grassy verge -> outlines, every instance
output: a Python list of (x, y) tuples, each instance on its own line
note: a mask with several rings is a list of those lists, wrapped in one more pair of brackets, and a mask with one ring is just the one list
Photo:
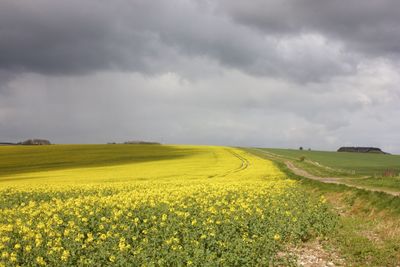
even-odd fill
[(357, 185), (374, 188), (379, 188), (388, 190), (393, 191), (400, 191), (400, 177), (375, 177), (377, 178), (370, 177), (372, 178), (362, 179), (356, 179), (348, 180), (348, 182), (352, 184)]
[(364, 176), (358, 173), (353, 170), (347, 169), (341, 169), (337, 167), (333, 167), (323, 164), (314, 157), (309, 156), (319, 152), (311, 151), (301, 151), (281, 149), (263, 149), (257, 148), (252, 150), (252, 152), (261, 156), (266, 156), (263, 154), (267, 154), (268, 158), (273, 158), (279, 161), (283, 161), (288, 160), (292, 162), (295, 166), (304, 170), (316, 176), (323, 177), (339, 177), (356, 178), (360, 178)]
[(301, 178), (294, 175), (281, 163), (277, 163), (281, 169), (289, 176), (294, 179), (301, 179), (303, 185), (306, 189), (314, 194), (325, 196), (337, 213), (341, 215), (339, 224), (336, 230), (329, 235), (327, 240), (323, 241), (322, 244), (327, 250), (333, 250), (338, 249), (341, 256), (345, 259), (346, 265), (361, 266), (396, 266), (400, 261), (400, 198), (383, 193), (372, 192), (364, 190), (355, 189), (342, 185), (327, 184), (316, 181)]
[[(400, 198), (383, 193), (375, 192), (353, 188), (343, 185), (328, 184), (317, 181), (307, 179), (297, 176), (290, 171), (283, 162), (276, 159), (272, 159), (279, 168), (290, 178), (301, 181), (302, 186), (313, 195), (325, 197), (332, 207), (340, 216), (340, 220), (337, 229), (328, 235), (326, 240), (319, 241), (326, 251), (337, 252), (344, 261), (346, 266), (396, 266), (400, 261)], [(260, 153), (255, 153), (261, 156)]]
[[(400, 157), (396, 155), (364, 154), (354, 153), (323, 152), (319, 151), (306, 151), (279, 149), (252, 149), (252, 152), (260, 156), (265, 156), (272, 157), (264, 154), (273, 153), (269, 155), (277, 155), (273, 158), (280, 161), (289, 160), (296, 166), (316, 176), (323, 177), (329, 177), (344, 178), (346, 183), (371, 188), (395, 191), (400, 191)], [(299, 159), (303, 156), (303, 160)]]
[(273, 153), (287, 158), (293, 160), (297, 160), (301, 157), (304, 157), (305, 167), (309, 167), (313, 169), (317, 169), (323, 173), (330, 172), (343, 174), (351, 176), (370, 176), (374, 177), (385, 176), (397, 176), (400, 172), (400, 155), (386, 155), (380, 154), (336, 152), (299, 150), (287, 149), (260, 149), (266, 152)]

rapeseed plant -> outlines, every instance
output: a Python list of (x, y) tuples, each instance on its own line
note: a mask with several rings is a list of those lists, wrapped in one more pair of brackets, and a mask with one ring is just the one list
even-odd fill
[(68, 181), (60, 170), (50, 171), (40, 178), (38, 172), (26, 175), (38, 178), (15, 183), (3, 183), (0, 189), (0, 266), (30, 265), (34, 266), (121, 265), (159, 265), (164, 266), (187, 265), (193, 266), (216, 265), (268, 265), (279, 260), (277, 256), (289, 242), (298, 242), (311, 235), (322, 235), (331, 230), (335, 223), (335, 218), (326, 206), (325, 199), (314, 198), (303, 191), (297, 182), (286, 178), (273, 163), (234, 148), (212, 147), (185, 147), (191, 151), (187, 156), (163, 161), (146, 162), (109, 167), (115, 171), (113, 180), (110, 170), (98, 168), (65, 171), (72, 176)]

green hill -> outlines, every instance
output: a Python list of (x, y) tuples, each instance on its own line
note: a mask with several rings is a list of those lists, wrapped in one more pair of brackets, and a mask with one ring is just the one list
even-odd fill
[[(331, 168), (340, 173), (340, 172), (360, 175), (377, 176), (383, 175), (389, 170), (400, 173), (400, 155), (392, 155), (369, 153), (330, 152), (324, 151), (315, 151), (287, 149), (280, 149), (266, 148), (265, 151), (286, 157), (290, 159), (298, 160), (300, 157), (304, 156), (306, 160), (312, 161), (308, 163), (314, 163)], [(329, 170), (326, 171), (330, 174)]]

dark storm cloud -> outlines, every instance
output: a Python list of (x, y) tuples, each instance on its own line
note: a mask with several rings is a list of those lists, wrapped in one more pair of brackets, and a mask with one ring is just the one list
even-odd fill
[[(86, 1), (53, 1), (49, 0), (27, 1), (2, 0), (0, 4), (0, 69), (19, 71), (29, 71), (51, 74), (83, 74), (89, 72), (103, 70), (117, 70), (136, 71), (150, 74), (168, 71), (180, 71), (174, 64), (182, 57), (206, 57), (227, 67), (234, 68), (256, 75), (281, 77), (301, 81), (313, 81), (354, 72), (358, 58), (352, 53), (343, 49), (341, 41), (325, 39), (325, 28), (315, 29), (312, 24), (300, 17), (290, 22), (293, 10), (290, 3), (281, 7), (275, 1), (261, 2), (243, 2), (237, 7), (230, 1), (217, 8), (213, 2), (179, 1), (129, 1), (125, 0), (107, 1), (90, 0)], [(274, 29), (261, 34), (246, 26), (253, 23), (263, 29)], [(291, 24), (302, 25), (307, 28), (293, 28)], [(290, 28), (291, 34), (283, 36)], [(342, 24), (342, 20), (338, 19), (337, 23)]]
[[(142, 31), (135, 31), (134, 20), (127, 21), (119, 15), (124, 16), (123, 1), (113, 1), (113, 3), (104, 1), (49, 1), (45, 0), (31, 1), (18, 1), (6, 0), (0, 2), (0, 69), (13, 69), (17, 71), (32, 71), (41, 73), (70, 74), (77, 74), (104, 69), (123, 68), (146, 70), (146, 55), (152, 53), (156, 42), (155, 38), (150, 32)], [(129, 8), (135, 8), (134, 4)]]

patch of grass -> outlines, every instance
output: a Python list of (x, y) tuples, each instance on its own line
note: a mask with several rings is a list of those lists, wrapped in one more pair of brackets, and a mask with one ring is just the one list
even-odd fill
[[(289, 159), (296, 160), (303, 156), (307, 159), (317, 164), (309, 164), (305, 167), (316, 169), (319, 168), (319, 171), (323, 173), (341, 173), (350, 175), (354, 174), (364, 176), (383, 176), (387, 170), (391, 170), (399, 175), (400, 171), (400, 155), (390, 155), (370, 153), (360, 153), (338, 152), (294, 150), (292, 149), (277, 149), (267, 148), (261, 150), (283, 156)], [(329, 167), (333, 170), (326, 169), (324, 170), (323, 166)], [(318, 168), (318, 164), (323, 165)]]
[(291, 172), (284, 163), (275, 160), (275, 164), (291, 179), (300, 180), (303, 186), (317, 194), (335, 194), (346, 202), (350, 206), (354, 204), (357, 199), (363, 202), (363, 206), (366, 210), (385, 211), (389, 211), (394, 214), (400, 218), (400, 197), (393, 196), (382, 192), (374, 192), (366, 190), (360, 189), (355, 188), (344, 185), (338, 184), (333, 184), (325, 183), (314, 180), (304, 178), (296, 175)]
[(400, 235), (399, 231), (400, 223), (400, 198), (391, 196), (386, 194), (350, 188), (342, 185), (326, 184), (316, 181), (304, 180), (303, 185), (311, 192), (316, 195), (324, 195), (332, 206), (341, 215), (337, 229), (329, 235), (324, 243), (327, 247), (338, 249), (341, 255), (349, 266), (395, 266), (400, 260)]
[(399, 262), (400, 238), (386, 239), (381, 239), (383, 237), (373, 232), (377, 225), (382, 222), (369, 222), (359, 216), (351, 216), (342, 218), (339, 229), (334, 232), (330, 237), (330, 244), (340, 249), (342, 257), (345, 258), (348, 265), (363, 266), (394, 266)]
[(358, 179), (350, 180), (350, 183), (357, 185), (359, 185), (374, 188), (381, 188), (396, 191), (400, 191), (400, 177), (386, 177), (382, 178), (378, 178)]
[(307, 156), (303, 154), (299, 155), (295, 155), (295, 157), (283, 154), (279, 154), (272, 152), (267, 149), (251, 148), (242, 148), (249, 151), (254, 154), (264, 158), (270, 159), (281, 162), (289, 160), (297, 167), (306, 171), (314, 175), (321, 177), (360, 177), (360, 175), (357, 175), (352, 172), (344, 170), (335, 169), (324, 165), (322, 165), (317, 162), (310, 160)]
[(251, 149), (252, 153), (269, 158), (274, 155), (279, 155), (274, 159), (279, 161), (290, 160), (296, 166), (316, 176), (323, 177), (350, 178), (345, 180), (346, 183), (368, 188), (392, 191), (400, 191), (400, 156), (396, 155), (367, 154), (339, 152), (305, 151), (281, 149)]

